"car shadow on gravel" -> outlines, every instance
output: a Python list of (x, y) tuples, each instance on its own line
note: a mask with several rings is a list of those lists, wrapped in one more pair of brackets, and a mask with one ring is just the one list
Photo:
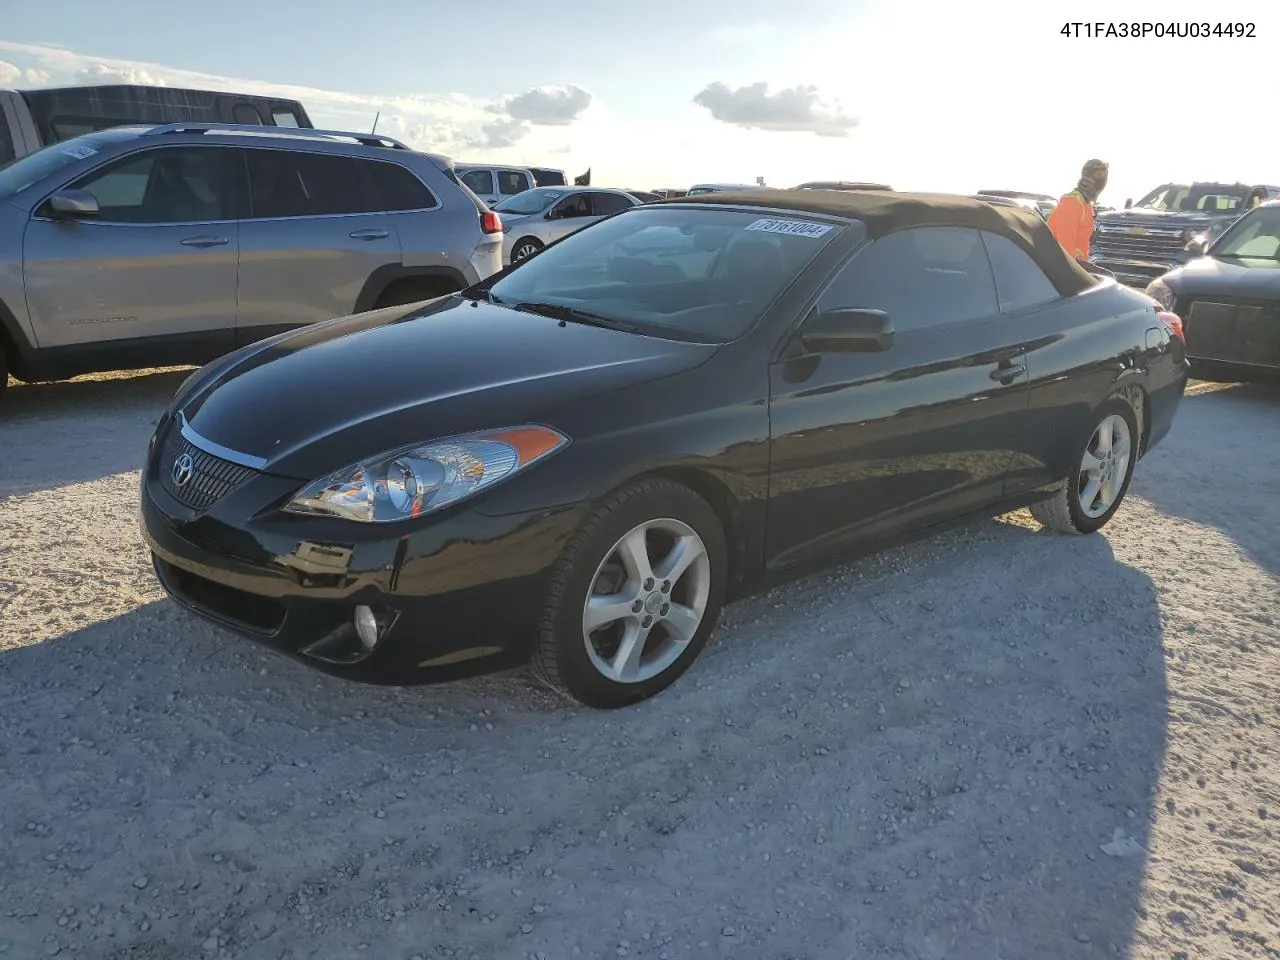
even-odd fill
[(732, 605), (702, 659), (668, 692), (627, 711), (593, 712), (565, 705), (520, 676), (421, 688), (374, 688), (339, 682), (213, 629), (164, 601), (0, 658), (0, 832), (2, 922), (16, 957), (58, 948), (72, 957), (298, 956), (469, 957), (583, 956), (983, 960), (999, 957), (1110, 958), (1129, 954), (1165, 737), (1166, 703), (1160, 612), (1151, 580), (1115, 559), (1107, 538), (1045, 536), (1010, 521), (991, 521), (772, 590)]
[[(0, 401), (0, 498), (25, 494), (56, 486), (87, 482), (140, 468), (153, 427), (180, 383), (192, 371), (189, 367), (152, 372), (137, 372), (52, 383), (24, 384), (12, 382)], [(63, 454), (56, 458), (56, 475), (50, 476), (50, 447), (62, 448)]]
[(1135, 476), (1132, 490), (1163, 513), (1219, 530), (1268, 573), (1280, 576), (1280, 540), (1275, 531), (1280, 518), (1280, 383), (1252, 383), (1226, 386), (1184, 398), (1169, 437), (1152, 451)]

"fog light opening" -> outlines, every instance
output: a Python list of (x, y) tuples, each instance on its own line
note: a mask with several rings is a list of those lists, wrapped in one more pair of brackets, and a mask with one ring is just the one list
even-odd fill
[(371, 607), (366, 605), (360, 605), (355, 608), (354, 617), (354, 626), (361, 642), (366, 650), (372, 651), (379, 639), (380, 630), (376, 615)]

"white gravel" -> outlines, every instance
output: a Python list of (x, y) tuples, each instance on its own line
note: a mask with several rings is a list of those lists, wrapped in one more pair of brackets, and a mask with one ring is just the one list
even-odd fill
[(1280, 388), (1196, 386), (1167, 441), (1142, 463), (1131, 499), (1104, 535), (1075, 539), (1043, 534), (1020, 512), (736, 603), (700, 661), (669, 693), (622, 713), (586, 712), (554, 700), (522, 675), (436, 687), (393, 690), (343, 684), (215, 630), (163, 601), (136, 531), (136, 472), (151, 423), (183, 372), (11, 388), (0, 416), (0, 957), (150, 960), (209, 958), (648, 958), (998, 960), (1021, 958), (1277, 958), (1280, 940)]

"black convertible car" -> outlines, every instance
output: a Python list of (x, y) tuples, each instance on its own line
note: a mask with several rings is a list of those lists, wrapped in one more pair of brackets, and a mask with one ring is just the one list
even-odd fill
[(1065, 532), (1096, 532), (1119, 508), (1139, 458), (1169, 431), (1188, 375), (1177, 320), (1141, 293), (1092, 276), (1067, 257), (1036, 213), (962, 198), (901, 193), (754, 190), (647, 204), (599, 221), (456, 296), (324, 322), (241, 349), (193, 374), (178, 390), (151, 440), (141, 487), (142, 522), (161, 583), (189, 609), (322, 669), (361, 681), (430, 682), (532, 662), (540, 675), (591, 706), (621, 706), (650, 696), (674, 681), (700, 652), (725, 601), (767, 576), (882, 546), (962, 519), (1028, 505), (1045, 526)]
[(1166, 308), (1183, 317), (1188, 356), (1200, 376), (1248, 380), (1260, 374), (1270, 376), (1280, 372), (1280, 201), (1270, 201), (1245, 214), (1210, 244), (1202, 240), (1193, 241), (1189, 248), (1198, 257), (1151, 282), (1146, 291)]

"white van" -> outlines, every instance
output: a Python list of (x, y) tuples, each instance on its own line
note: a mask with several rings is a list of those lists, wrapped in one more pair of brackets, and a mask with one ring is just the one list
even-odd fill
[(491, 207), (502, 200), (533, 188), (537, 184), (530, 169), (497, 165), (457, 163), (455, 170), (461, 182), (486, 204)]

